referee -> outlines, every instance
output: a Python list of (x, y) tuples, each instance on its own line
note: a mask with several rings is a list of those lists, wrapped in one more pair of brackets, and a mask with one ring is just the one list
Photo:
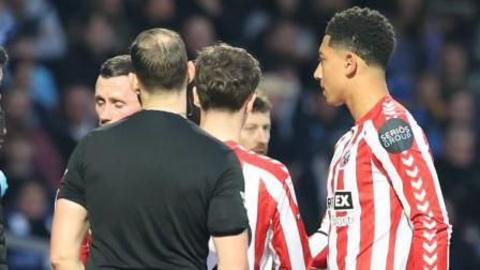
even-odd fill
[(194, 69), (192, 64), (188, 64), (185, 46), (179, 35), (172, 31), (158, 28), (141, 32), (131, 46), (131, 54), (135, 75), (131, 75), (133, 84), (140, 89), (144, 110), (116, 123), (108, 125), (94, 131), (81, 140), (70, 159), (55, 210), (51, 243), (51, 259), (53, 268), (62, 270), (83, 269), (79, 256), (80, 245), (89, 224), (93, 239), (87, 269), (206, 269), (209, 237), (213, 237), (219, 257), (219, 269), (246, 269), (247, 234), (248, 220), (241, 195), (244, 184), (241, 169), (235, 154), (220, 142), (207, 135), (185, 118), (187, 81), (193, 77)]

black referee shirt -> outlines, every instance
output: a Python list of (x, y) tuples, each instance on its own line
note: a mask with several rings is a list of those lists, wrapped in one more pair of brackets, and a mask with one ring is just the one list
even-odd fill
[(222, 236), (239, 234), (249, 226), (241, 194), (244, 188), (244, 181), (239, 163), (234, 153), (227, 146), (206, 134), (192, 123), (176, 114), (147, 110), (138, 113), (123, 121), (95, 130), (79, 143), (70, 159), (59, 197), (74, 201), (87, 209), (93, 238), (87, 269), (206, 269), (209, 236)]

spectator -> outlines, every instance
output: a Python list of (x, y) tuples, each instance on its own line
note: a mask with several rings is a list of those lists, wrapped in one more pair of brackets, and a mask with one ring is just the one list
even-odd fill
[(182, 30), (182, 35), (185, 40), (188, 54), (190, 58), (195, 58), (201, 48), (212, 45), (216, 42), (217, 38), (216, 31), (210, 20), (205, 17), (198, 15), (196, 15), (189, 18), (184, 22)]
[(64, 105), (66, 125), (67, 131), (69, 135), (73, 140), (78, 141), (97, 125), (96, 124), (93, 97), (93, 90), (89, 87), (82, 85), (73, 85), (66, 89), (64, 100)]

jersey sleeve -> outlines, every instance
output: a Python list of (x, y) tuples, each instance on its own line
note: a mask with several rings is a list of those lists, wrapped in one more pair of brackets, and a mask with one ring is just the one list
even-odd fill
[(315, 269), (327, 269), (328, 245), (328, 236), (330, 229), (330, 219), (328, 209), (322, 220), (320, 228), (313, 234), (309, 238), (309, 243), (310, 249), (312, 256), (312, 260), (311, 267)]
[(76, 147), (70, 158), (65, 172), (57, 194), (57, 199), (66, 199), (77, 203), (86, 208), (85, 193), (84, 168), (84, 154), (86, 145), (85, 140), (88, 138), (83, 138)]
[(282, 195), (279, 200), (279, 205), (276, 212), (273, 217), (272, 224), (272, 243), (271, 245), (272, 253), (276, 255), (274, 262), (279, 269), (308, 269), (311, 261), (311, 256), (308, 244), (308, 237), (302, 220), (300, 214), (294, 192), (292, 181), (289, 174), (284, 184)]
[(85, 266), (87, 265), (88, 260), (90, 253), (90, 247), (92, 240), (92, 236), (90, 231), (88, 231), (85, 236), (84, 240), (82, 242), (80, 250), (80, 259)]
[(223, 236), (239, 234), (248, 228), (248, 220), (246, 210), (244, 204), (244, 180), (241, 168), (238, 160), (234, 153), (235, 152), (230, 152), (226, 158), (225, 168), (216, 181), (216, 185), (214, 188), (212, 197), (210, 201), (208, 212), (208, 228), (212, 236)]
[(411, 115), (406, 112), (390, 117), (384, 117), (373, 122), (371, 128), (372, 133), (367, 138), (374, 154), (374, 160), (387, 176), (408, 217), (413, 230), (413, 236), (407, 269), (433, 269), (444, 270), (448, 269), (448, 259), (451, 230), (442, 193), (426, 137), (421, 129)]

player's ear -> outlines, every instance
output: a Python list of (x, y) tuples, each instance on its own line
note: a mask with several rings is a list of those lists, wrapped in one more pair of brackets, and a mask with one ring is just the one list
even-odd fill
[(132, 72), (128, 74), (128, 75), (132, 89), (134, 89), (137, 93), (137, 90), (139, 95), (140, 93), (140, 87), (138, 79), (135, 73)]
[(187, 65), (187, 69), (188, 83), (190, 83), (194, 80), (195, 74), (195, 66), (193, 62), (192, 61), (188, 61)]
[(247, 113), (251, 113), (253, 109), (253, 105), (256, 98), (256, 94), (255, 92), (249, 96), (246, 102), (246, 111)]
[(199, 97), (198, 95), (196, 86), (193, 86), (192, 90), (193, 96), (193, 104), (199, 108), (201, 108)]
[(357, 71), (358, 65), (358, 58), (355, 54), (348, 52), (350, 53), (347, 53), (346, 52), (344, 65), (345, 75), (349, 78), (353, 77)]

